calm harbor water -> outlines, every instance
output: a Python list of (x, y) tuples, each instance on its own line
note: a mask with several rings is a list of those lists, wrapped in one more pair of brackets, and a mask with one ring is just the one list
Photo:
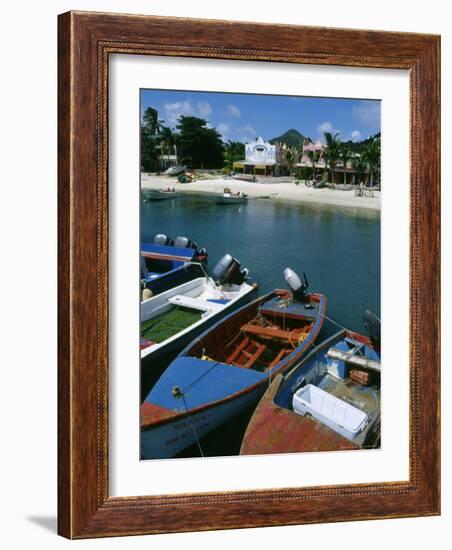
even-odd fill
[[(141, 241), (151, 241), (156, 233), (164, 233), (173, 238), (183, 234), (208, 250), (210, 270), (225, 253), (231, 254), (250, 270), (250, 278), (259, 284), (259, 292), (264, 293), (276, 288), (287, 288), (282, 272), (289, 266), (299, 274), (306, 272), (311, 290), (321, 292), (327, 296), (327, 315), (340, 325), (363, 333), (362, 315), (367, 308), (380, 318), (380, 217), (378, 213), (333, 207), (281, 203), (266, 199), (251, 200), (245, 205), (216, 205), (213, 196), (188, 194), (169, 201), (143, 201), (141, 211)], [(252, 411), (248, 411), (226, 426), (206, 436), (201, 443), (205, 454), (212, 456), (236, 454), (239, 450), (241, 439)], [(330, 322), (325, 322), (323, 337), (339, 329)], [(183, 456), (200, 456), (197, 447), (185, 450)]]

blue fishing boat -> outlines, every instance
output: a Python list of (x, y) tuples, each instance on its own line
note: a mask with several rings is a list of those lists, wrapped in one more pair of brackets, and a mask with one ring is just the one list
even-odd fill
[(147, 299), (169, 289), (204, 275), (204, 267), (207, 263), (208, 256), (205, 249), (199, 249), (196, 244), (185, 237), (180, 236), (173, 240), (162, 234), (158, 234), (152, 243), (142, 242), (141, 247), (141, 282), (142, 288), (148, 290), (143, 293)]
[(327, 299), (321, 293), (306, 293), (307, 279), (303, 283), (292, 270), (288, 269), (284, 273), (291, 290), (275, 290), (244, 306), (213, 326), (185, 348), (164, 372), (141, 405), (141, 455), (146, 458), (167, 458), (175, 455), (214, 429), (222, 425), (245, 409), (258, 401), (275, 376), (292, 368), (311, 347), (323, 323)]
[[(369, 337), (343, 329), (323, 342), (310, 353), (290, 372), (275, 379), (259, 403), (249, 423), (241, 445), (241, 454), (251, 455), (273, 453), (330, 451), (366, 448), (378, 448), (380, 444), (380, 354), (379, 337), (374, 329)], [(367, 319), (375, 324), (368, 313)]]

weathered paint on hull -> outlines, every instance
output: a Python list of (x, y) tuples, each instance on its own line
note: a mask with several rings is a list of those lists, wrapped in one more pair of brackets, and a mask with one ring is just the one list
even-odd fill
[(242, 442), (240, 454), (245, 455), (272, 454), (302, 452), (309, 452), (347, 450), (358, 449), (359, 447), (311, 418), (297, 415), (286, 409), (276, 406), (273, 401), (276, 392), (280, 384), (280, 376), (273, 383), (258, 405), (250, 421)]
[(231, 419), (258, 401), (268, 386), (263, 385), (248, 393), (241, 395), (236, 398), (196, 413), (191, 413), (190, 416), (177, 417), (173, 420), (141, 432), (141, 453), (144, 458), (170, 458), (196, 442), (194, 431), (199, 439)]

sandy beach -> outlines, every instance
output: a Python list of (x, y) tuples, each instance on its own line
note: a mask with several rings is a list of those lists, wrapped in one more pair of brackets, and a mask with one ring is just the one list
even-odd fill
[(244, 192), (250, 197), (267, 197), (272, 200), (288, 202), (311, 203), (348, 208), (355, 208), (372, 211), (380, 211), (380, 191), (375, 191), (373, 197), (356, 197), (353, 190), (348, 191), (328, 189), (316, 189), (305, 186), (303, 182), (298, 185), (291, 183), (271, 183), (267, 181), (249, 182), (220, 177), (209, 179), (202, 179), (186, 184), (180, 184), (176, 178), (163, 175), (155, 175), (141, 174), (141, 189), (152, 188), (157, 189), (171, 186), (182, 192), (195, 193), (203, 193), (217, 195), (222, 193), (224, 188), (228, 187), (234, 192)]

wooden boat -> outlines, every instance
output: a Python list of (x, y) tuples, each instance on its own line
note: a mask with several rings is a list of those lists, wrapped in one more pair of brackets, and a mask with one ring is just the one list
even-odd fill
[(242, 307), (208, 330), (183, 350), (162, 375), (141, 406), (141, 451), (144, 458), (164, 458), (173, 456), (212, 430), (219, 427), (248, 407), (256, 403), (265, 391), (269, 383), (277, 374), (291, 369), (311, 347), (323, 323), (327, 298), (317, 293), (304, 294), (303, 302), (295, 300), (292, 292), (284, 290), (275, 290)]
[(141, 394), (143, 400), (164, 369), (180, 350), (209, 327), (224, 317), (234, 309), (244, 304), (257, 287), (246, 282), (248, 270), (240, 268), (239, 262), (227, 254), (212, 272), (218, 276), (216, 280), (204, 275), (141, 302), (141, 328), (140, 332), (141, 364)]
[(245, 193), (241, 192), (234, 194), (229, 188), (225, 188), (223, 194), (224, 195), (217, 196), (216, 201), (217, 204), (242, 204), (248, 202), (248, 197)]
[(178, 192), (173, 188), (168, 188), (166, 189), (142, 189), (142, 193), (145, 199), (153, 201), (162, 200), (167, 200), (172, 199), (178, 196)]
[(197, 244), (183, 236), (179, 236), (173, 240), (162, 234), (157, 234), (152, 243), (146, 242), (141, 243), (141, 284), (143, 289), (147, 289), (154, 296), (169, 289), (204, 275), (203, 267), (207, 264), (208, 255), (206, 249), (198, 248)]
[(247, 454), (328, 451), (379, 447), (380, 439), (380, 355), (378, 345), (365, 336), (349, 331), (342, 330), (313, 349), (292, 371), (275, 379), (261, 400), (250, 421), (242, 442), (241, 454)]

